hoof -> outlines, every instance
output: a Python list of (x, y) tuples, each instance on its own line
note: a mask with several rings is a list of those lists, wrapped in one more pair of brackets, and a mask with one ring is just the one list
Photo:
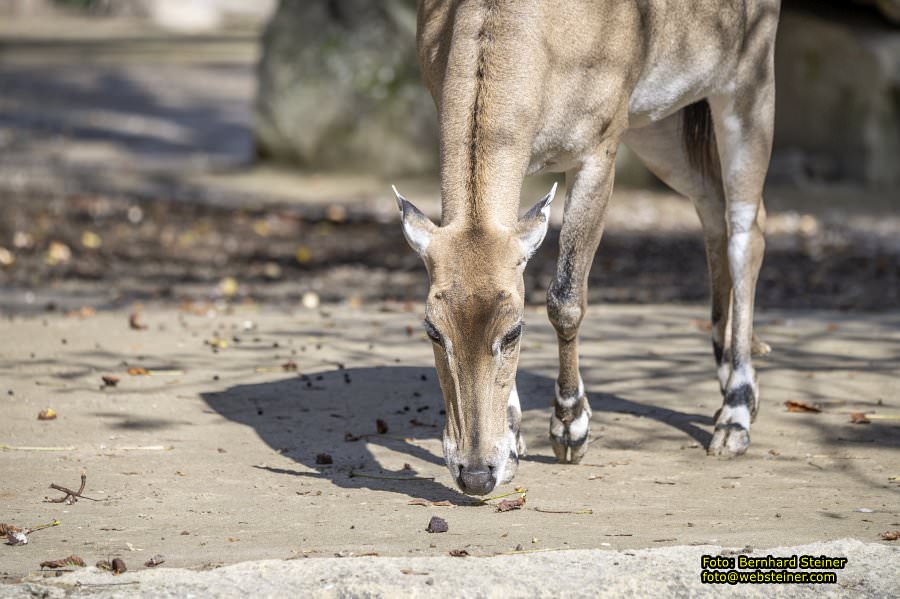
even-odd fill
[(551, 433), (550, 437), (553, 450), (558, 462), (564, 464), (568, 463), (577, 464), (581, 462), (587, 451), (588, 447), (589, 435), (583, 438), (581, 442), (575, 445), (571, 444), (569, 440), (564, 437), (557, 437)]
[(580, 463), (587, 451), (590, 434), (590, 428), (589, 424), (591, 413), (590, 407), (586, 396), (581, 396), (573, 407), (567, 408), (557, 405), (551, 417), (550, 430), (550, 440), (558, 462), (563, 463)]
[(709, 456), (735, 457), (744, 454), (750, 446), (750, 441), (749, 430), (740, 424), (736, 423), (717, 423), (714, 432), (713, 436), (707, 451)]

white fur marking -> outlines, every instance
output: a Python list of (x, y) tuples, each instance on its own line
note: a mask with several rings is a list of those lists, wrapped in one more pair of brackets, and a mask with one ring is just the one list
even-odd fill
[(587, 434), (589, 423), (589, 416), (587, 410), (583, 410), (579, 417), (575, 419), (570, 423), (569, 428), (570, 438), (574, 440), (580, 440)]
[(732, 233), (729, 238), (728, 245), (728, 250), (729, 262), (733, 272), (738, 272), (747, 262), (747, 253), (749, 246), (749, 233), (744, 232), (740, 233)]
[(741, 368), (733, 372), (730, 377), (729, 386), (730, 389), (735, 389), (748, 384), (756, 393), (757, 389), (755, 373), (752, 367), (748, 365), (743, 365)]
[(520, 401), (516, 386), (514, 384), (509, 395), (508, 402), (508, 407), (514, 410), (515, 413), (521, 414)]
[(731, 366), (728, 360), (723, 360), (722, 364), (717, 367), (717, 374), (720, 385), (722, 389), (726, 389), (731, 375)]
[(550, 431), (552, 435), (559, 438), (563, 436), (565, 432), (565, 426), (562, 421), (557, 418), (555, 414), (551, 414), (551, 422)]
[(734, 423), (738, 424), (748, 431), (750, 428), (750, 413), (747, 406), (723, 406), (722, 411), (719, 417), (719, 422), (724, 423)]
[(572, 408), (584, 395), (584, 387), (582, 379), (579, 376), (578, 389), (577, 394), (572, 397), (562, 397), (558, 381), (556, 382), (555, 387), (556, 401), (558, 406), (565, 408)]

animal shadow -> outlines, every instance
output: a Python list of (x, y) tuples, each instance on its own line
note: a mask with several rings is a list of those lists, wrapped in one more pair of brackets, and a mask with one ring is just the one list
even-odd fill
[[(443, 426), (443, 400), (433, 367), (384, 366), (315, 372), (271, 382), (237, 385), (222, 391), (203, 393), (202, 397), (212, 409), (229, 420), (251, 427), (269, 447), (306, 468), (302, 470), (256, 466), (276, 473), (302, 477), (326, 478), (341, 488), (387, 491), (434, 501), (448, 500), (457, 503), (471, 503), (472, 499), (436, 480), (396, 480), (415, 475), (415, 471), (385, 468), (368, 449), (368, 445), (379, 445), (438, 466), (444, 466), (443, 456), (422, 447), (416, 440), (440, 439)], [(630, 413), (656, 419), (680, 430), (704, 445), (711, 436), (695, 423), (711, 424), (711, 419), (633, 402), (611, 394), (591, 394), (590, 401), (595, 413)], [(517, 377), (524, 417), (534, 412), (549, 414), (549, 399), (553, 396), (554, 380), (548, 377), (520, 370)], [(554, 462), (552, 456), (537, 455), (526, 458), (538, 462)], [(329, 454), (333, 464), (322, 464), (320, 454)], [(388, 431), (379, 434), (379, 419)], [(359, 473), (388, 478), (370, 478)]]

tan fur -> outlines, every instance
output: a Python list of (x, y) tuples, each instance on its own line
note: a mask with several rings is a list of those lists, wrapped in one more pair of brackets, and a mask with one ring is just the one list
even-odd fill
[[(779, 6), (778, 0), (566, 0), (419, 0), (417, 41), (423, 77), (438, 107), (441, 135), (442, 226), (403, 216), (406, 235), (416, 237), (432, 281), (425, 314), (446, 340), (446, 348), (436, 344), (435, 357), (448, 414), (444, 450), (452, 473), (511, 472), (502, 453), (509, 450), (506, 402), (513, 385), (519, 344), (499, 356), (491, 349), (523, 315), (523, 240), (543, 237), (540, 210), (524, 221), (517, 218), (523, 176), (540, 171), (566, 171), (567, 193), (557, 274), (548, 292), (548, 312), (560, 339), (560, 371), (550, 435), (559, 460), (579, 461), (587, 447), (587, 422), (590, 412), (578, 368), (577, 332), (585, 312), (587, 274), (601, 236), (618, 143), (629, 143), (661, 178), (695, 201), (704, 227), (713, 286), (714, 341), (721, 350), (725, 400), (709, 452), (739, 455), (749, 444), (748, 430), (742, 429), (746, 409), (756, 411), (758, 392), (750, 359), (754, 288), (763, 250), (761, 193), (771, 145), (773, 98), (772, 53)], [(699, 102), (710, 110), (721, 172), (699, 168), (681, 141), (698, 134), (683, 130), (679, 110)], [(731, 321), (731, 344), (728, 349), (727, 322)]]

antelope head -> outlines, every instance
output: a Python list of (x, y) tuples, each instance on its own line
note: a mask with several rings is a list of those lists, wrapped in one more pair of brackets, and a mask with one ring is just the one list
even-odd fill
[(515, 380), (524, 316), (524, 266), (544, 239), (548, 227), (550, 207), (556, 188), (555, 184), (551, 191), (511, 227), (491, 222), (436, 225), (394, 189), (400, 209), (403, 232), (410, 245), (424, 261), (429, 277), (429, 291), (426, 299), (424, 329), (432, 343), (438, 376), (446, 407), (446, 422), (443, 434), (443, 449), (446, 464), (454, 480), (463, 492), (475, 495), (488, 494), (500, 483), (511, 481), (518, 464), (518, 431), (521, 414)]

